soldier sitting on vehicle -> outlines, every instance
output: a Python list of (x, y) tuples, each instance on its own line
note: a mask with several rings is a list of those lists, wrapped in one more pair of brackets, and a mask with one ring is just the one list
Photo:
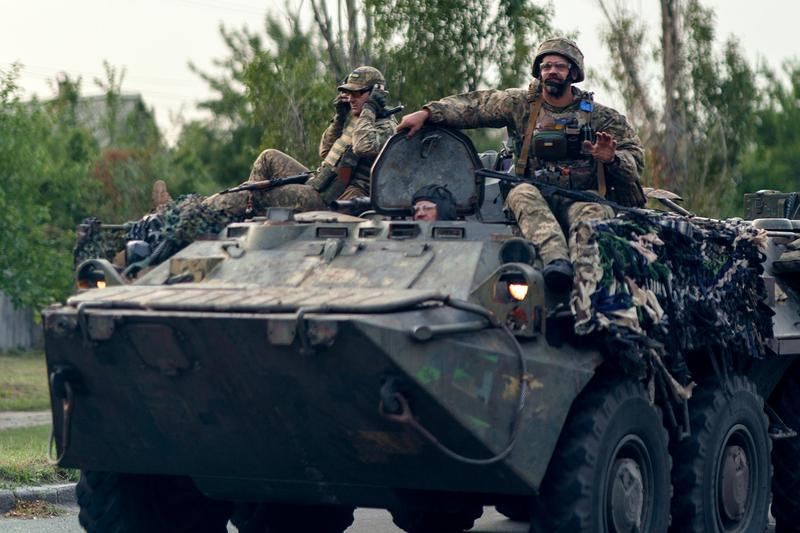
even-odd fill
[[(518, 175), (573, 189), (593, 191), (622, 205), (639, 207), (645, 203), (638, 176), (643, 168), (644, 152), (636, 133), (623, 116), (611, 108), (595, 103), (592, 94), (572, 86), (584, 79), (583, 55), (574, 42), (565, 38), (554, 38), (540, 44), (533, 62), (534, 79), (527, 89), (486, 90), (451, 96), (426, 104), (421, 110), (404, 116), (396, 130), (408, 129), (408, 135), (412, 137), (426, 122), (459, 128), (506, 127), (515, 143)], [(543, 273), (549, 287), (562, 291), (571, 285), (573, 270), (566, 240), (559, 221), (570, 230), (570, 242), (574, 244), (574, 229), (580, 221), (613, 217), (610, 206), (595, 202), (574, 201), (557, 194), (544, 195), (534, 184), (524, 183), (511, 190), (505, 204), (515, 216), (523, 235), (536, 245), (545, 265)]]
[(412, 197), (412, 203), (414, 212), (413, 219), (419, 221), (454, 220), (457, 218), (455, 198), (447, 188), (439, 185), (428, 185), (417, 190)]
[(302, 211), (326, 209), (336, 199), (345, 200), (369, 195), (369, 174), (372, 163), (384, 144), (394, 132), (396, 121), (385, 109), (388, 93), (385, 89), (385, 81), (381, 72), (371, 66), (361, 66), (352, 71), (344, 84), (337, 87), (339, 93), (334, 102), (336, 111), (331, 123), (322, 135), (319, 152), (323, 160), (316, 170), (312, 171), (288, 155), (274, 149), (264, 150), (254, 162), (248, 182), (265, 181), (308, 173), (308, 181), (257, 190), (214, 194), (203, 202), (214, 210), (223, 211), (234, 218), (239, 218), (250, 212), (261, 213), (272, 206), (289, 207)]

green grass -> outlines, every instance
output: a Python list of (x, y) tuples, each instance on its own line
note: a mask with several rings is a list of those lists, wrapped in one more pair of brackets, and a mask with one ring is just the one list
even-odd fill
[(50, 409), (47, 373), (44, 354), (40, 351), (29, 351), (16, 353), (0, 354), (0, 411), (22, 411), (45, 410)]
[(0, 489), (6, 489), (21, 486), (60, 483), (78, 480), (78, 471), (60, 469), (50, 464), (47, 458), (47, 450), (51, 428), (49, 425), (31, 427), (0, 430)]

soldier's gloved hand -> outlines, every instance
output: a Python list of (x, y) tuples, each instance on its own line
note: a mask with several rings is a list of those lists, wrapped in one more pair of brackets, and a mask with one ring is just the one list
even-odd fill
[(335, 99), (333, 100), (333, 104), (335, 108), (335, 114), (334, 119), (336, 122), (343, 123), (346, 121), (347, 117), (350, 112), (351, 108), (347, 95), (343, 93), (339, 93)]
[(388, 92), (378, 85), (374, 85), (372, 89), (369, 97), (364, 104), (364, 108), (370, 108), (376, 116), (385, 108), (388, 96)]

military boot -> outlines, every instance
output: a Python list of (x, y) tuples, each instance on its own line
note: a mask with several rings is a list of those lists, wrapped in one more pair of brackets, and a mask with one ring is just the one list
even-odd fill
[(562, 292), (571, 288), (574, 273), (572, 265), (570, 262), (564, 259), (557, 259), (544, 266), (542, 273), (546, 284), (551, 290), (558, 292)]

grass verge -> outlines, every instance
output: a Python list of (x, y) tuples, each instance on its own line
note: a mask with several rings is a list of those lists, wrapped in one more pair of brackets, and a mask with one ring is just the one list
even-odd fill
[(63, 483), (77, 480), (79, 476), (78, 471), (61, 469), (49, 464), (47, 457), (47, 448), (51, 429), (50, 425), (8, 429), (0, 431), (0, 489), (9, 489), (21, 486)]
[(12, 354), (0, 354), (0, 411), (21, 411), (46, 410), (50, 408), (46, 363), (44, 355), (41, 351), (29, 351)]

